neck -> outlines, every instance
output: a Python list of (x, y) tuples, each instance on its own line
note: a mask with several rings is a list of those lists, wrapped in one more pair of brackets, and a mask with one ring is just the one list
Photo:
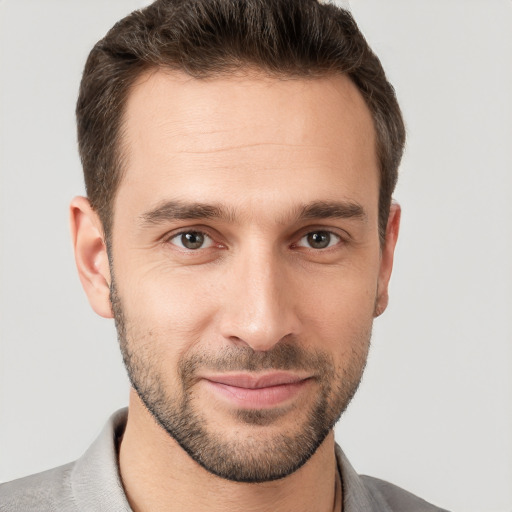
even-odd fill
[(307, 463), (294, 473), (279, 480), (256, 484), (232, 482), (213, 475), (197, 464), (156, 422), (132, 389), (127, 425), (120, 447), (119, 460), (121, 477), (128, 500), (134, 512), (156, 511), (211, 512), (242, 510), (264, 512), (304, 512), (314, 510), (320, 512), (331, 512), (337, 503), (341, 502), (341, 485), (336, 486), (337, 470), (334, 447), (334, 436), (332, 431)]

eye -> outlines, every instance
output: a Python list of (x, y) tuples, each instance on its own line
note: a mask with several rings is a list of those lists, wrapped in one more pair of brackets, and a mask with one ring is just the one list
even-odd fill
[(297, 245), (302, 247), (306, 247), (314, 249), (323, 249), (331, 247), (337, 244), (341, 241), (341, 237), (329, 231), (323, 231), (319, 230), (308, 233), (302, 237)]
[(185, 231), (187, 232), (182, 232), (175, 235), (169, 239), (170, 243), (184, 249), (191, 250), (204, 249), (213, 246), (213, 240), (205, 233), (198, 231)]

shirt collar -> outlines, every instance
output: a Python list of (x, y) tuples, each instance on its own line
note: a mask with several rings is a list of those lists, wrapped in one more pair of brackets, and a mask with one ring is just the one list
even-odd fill
[(126, 408), (118, 411), (112, 415), (96, 440), (74, 466), (71, 476), (71, 482), (74, 499), (78, 510), (103, 511), (107, 512), (122, 511), (131, 512), (122, 484), (119, 471), (117, 451), (118, 439), (122, 436), (126, 424), (128, 409)]
[(342, 484), (343, 506), (343, 512), (392, 512), (388, 505), (380, 500), (377, 502), (364, 483), (360, 475), (356, 472), (339, 446), (336, 443), (336, 456), (341, 477)]

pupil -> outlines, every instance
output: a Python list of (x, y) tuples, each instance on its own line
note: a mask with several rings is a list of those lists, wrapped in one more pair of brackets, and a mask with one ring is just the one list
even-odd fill
[(315, 232), (308, 235), (308, 242), (311, 247), (315, 248), (320, 249), (324, 248), (328, 246), (330, 242), (330, 234), (326, 232)]
[(191, 232), (182, 234), (181, 238), (183, 246), (189, 249), (198, 249), (203, 245), (204, 241), (204, 237), (201, 233), (197, 232)]

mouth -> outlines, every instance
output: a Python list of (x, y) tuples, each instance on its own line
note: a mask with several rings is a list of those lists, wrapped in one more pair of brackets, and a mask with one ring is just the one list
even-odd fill
[(286, 405), (296, 398), (313, 380), (311, 376), (287, 372), (274, 372), (263, 374), (244, 373), (211, 375), (204, 376), (203, 380), (211, 392), (218, 398), (236, 407), (246, 409), (266, 409)]

